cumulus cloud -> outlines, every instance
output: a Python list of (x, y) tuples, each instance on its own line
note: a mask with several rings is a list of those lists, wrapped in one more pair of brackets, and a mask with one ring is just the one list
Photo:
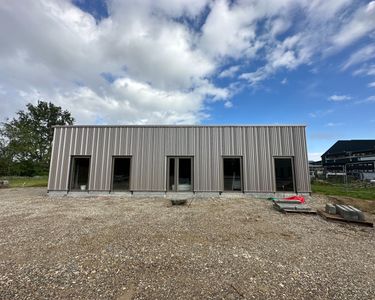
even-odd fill
[(352, 97), (348, 95), (337, 95), (335, 94), (333, 95), (328, 98), (330, 101), (337, 102), (347, 101), (352, 99)]
[[(198, 123), (208, 117), (209, 107), (212, 102), (221, 101), (226, 108), (232, 107), (232, 96), (246, 84), (255, 86), (281, 70), (293, 70), (304, 64), (309, 64), (327, 48), (342, 49), (374, 30), (374, 2), (354, 7), (349, 0), (326, 1), (294, 0), (245, 1), (178, 0), (174, 1), (160, 0), (127, 1), (113, 0), (108, 2), (108, 14), (100, 19), (81, 9), (68, 0), (41, 0), (29, 1), (0, 1), (0, 119), (9, 116), (29, 102), (34, 102), (40, 99), (53, 101), (73, 111), (79, 123)], [(353, 56), (349, 65), (365, 62)], [(372, 73), (371, 65), (362, 71)]]
[[(205, 3), (199, 2), (183, 1), (170, 5), (162, 1), (158, 3), (150, 1), (140, 4), (133, 2), (111, 1), (110, 6), (111, 16), (98, 23), (90, 14), (84, 12), (68, 1), (39, 1), (25, 2), (21, 1), (4, 2), (0, 3), (0, 37), (4, 46), (0, 47), (0, 79), (4, 92), (0, 94), (2, 111), (9, 112), (12, 105), (5, 105), (10, 95), (17, 95), (15, 101), (20, 104), (42, 98), (56, 102), (72, 110), (79, 122), (92, 123), (96, 122), (107, 123), (115, 122), (122, 123), (142, 122), (155, 123), (197, 123), (206, 117), (204, 103), (207, 99), (224, 100), (230, 95), (227, 89), (215, 86), (209, 79), (217, 64), (199, 49), (193, 46), (195, 37), (188, 27), (169, 18), (181, 13), (193, 16), (200, 12)], [(152, 9), (164, 12), (165, 17), (154, 15)], [(8, 28), (12, 28), (13, 35), (9, 35)]]

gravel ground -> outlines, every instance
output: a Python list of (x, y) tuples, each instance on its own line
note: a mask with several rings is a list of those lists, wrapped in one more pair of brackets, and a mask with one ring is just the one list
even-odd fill
[[(244, 198), (212, 198), (195, 200), (190, 207), (185, 206), (171, 207), (165, 198), (141, 199), (116, 197), (74, 198), (48, 198), (43, 189), (37, 188), (0, 190), (0, 299), (130, 299), (375, 299), (375, 229), (352, 225), (326, 222), (318, 216), (304, 215), (284, 215), (273, 210), (267, 200)], [(328, 200), (324, 197), (310, 198), (310, 205), (320, 207)]]

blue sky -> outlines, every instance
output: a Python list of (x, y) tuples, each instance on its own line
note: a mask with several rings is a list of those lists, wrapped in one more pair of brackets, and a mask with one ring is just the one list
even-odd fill
[(316, 159), (338, 139), (375, 139), (375, 1), (323, 0), (278, 0), (260, 1), (252, 0), (234, 1), (184, 0), (94, 1), (82, 0), (26, 1), (16, 0), (0, 2), (0, 36), (2, 43), (0, 50), (0, 121), (11, 117), (28, 102), (35, 102), (40, 99), (51, 101), (71, 111), (79, 124), (153, 124), (157, 123), (180, 124), (307, 124), (309, 159)]

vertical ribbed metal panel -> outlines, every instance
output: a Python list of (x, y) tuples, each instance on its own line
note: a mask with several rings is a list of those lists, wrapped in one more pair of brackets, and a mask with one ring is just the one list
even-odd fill
[(67, 190), (67, 186), (66, 188), (65, 183), (67, 181), (66, 174), (68, 167), (68, 163), (66, 163), (67, 158), (67, 154), (69, 150), (70, 145), (71, 145), (68, 141), (70, 135), (69, 133), (69, 136), (67, 132), (71, 133), (71, 131), (66, 128), (62, 128), (61, 138), (61, 142), (62, 150), (60, 154), (59, 161), (58, 163), (60, 168), (60, 172), (58, 174), (58, 189), (65, 190)]
[(221, 164), (222, 142), (221, 144), (222, 136), (221, 128), (215, 127), (197, 127), (192, 129), (195, 137), (194, 164), (194, 190), (199, 191), (221, 191), (221, 177), (222, 172), (220, 171), (222, 167)]
[(273, 158), (279, 156), (290, 156), (294, 158), (297, 192), (310, 192), (305, 130), (304, 126), (148, 126), (67, 126), (55, 128), (48, 187), (49, 190), (68, 190), (71, 157), (75, 155), (88, 155), (91, 159), (89, 185), (89, 190), (109, 191), (111, 187), (112, 173), (112, 162), (113, 156), (131, 156), (131, 191), (166, 191), (166, 156), (192, 156), (194, 160), (194, 191), (222, 191), (223, 172), (222, 156), (241, 156), (243, 160), (243, 185), (246, 192), (275, 192), (274, 165)]
[(244, 153), (243, 164), (244, 182), (243, 186), (245, 191), (258, 190), (259, 182), (259, 178), (258, 174), (259, 172), (258, 159), (257, 161), (258, 145), (257, 141), (255, 138), (255, 127), (249, 127), (244, 130)]
[(53, 136), (52, 149), (50, 161), (49, 175), (48, 182), (48, 190), (53, 190), (56, 186), (56, 180), (57, 176), (56, 175), (57, 166), (57, 162), (59, 147), (59, 140), (60, 128), (55, 128), (54, 131)]
[(294, 138), (294, 147), (295, 153), (299, 154), (294, 156), (295, 167), (296, 179), (297, 189), (300, 191), (310, 191), (310, 180), (308, 164), (307, 149), (305, 132), (304, 128), (300, 128), (296, 127), (297, 128), (293, 128)]

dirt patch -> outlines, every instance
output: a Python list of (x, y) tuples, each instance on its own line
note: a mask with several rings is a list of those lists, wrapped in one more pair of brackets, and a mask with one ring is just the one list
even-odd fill
[[(275, 211), (269, 201), (242, 197), (229, 199), (221, 198), (195, 199), (191, 206), (169, 207), (169, 202), (162, 198), (94, 197), (88, 199), (64, 197), (50, 199), (42, 188), (9, 189), (0, 191), (0, 299), (30, 298), (77, 299), (331, 299), (370, 299), (375, 293), (375, 238), (374, 229), (345, 224), (329, 223), (318, 216), (302, 215), (285, 215)], [(330, 199), (320, 196), (309, 199), (309, 204), (315, 208), (322, 208)]]

